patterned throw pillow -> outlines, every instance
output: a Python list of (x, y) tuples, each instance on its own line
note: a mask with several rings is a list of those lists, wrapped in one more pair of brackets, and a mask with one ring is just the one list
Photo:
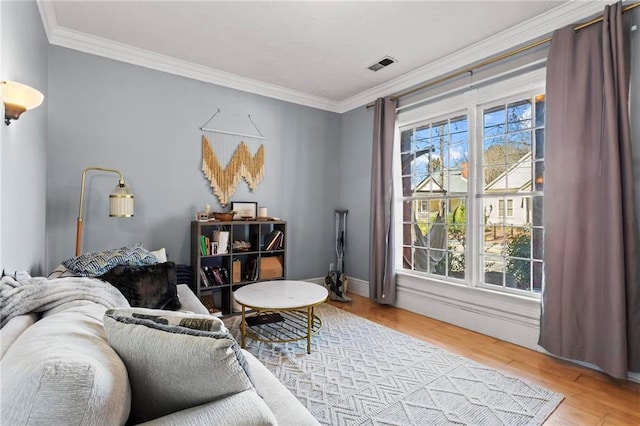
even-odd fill
[(110, 344), (115, 349), (127, 368), (132, 392), (132, 402), (129, 423), (136, 424), (243, 392), (255, 389), (249, 377), (247, 362), (238, 344), (218, 318), (212, 316), (136, 308), (107, 310), (104, 319), (104, 328)]
[(136, 243), (117, 249), (102, 252), (92, 253), (87, 253), (80, 256), (69, 259), (62, 262), (64, 266), (79, 276), (88, 276), (93, 277), (101, 275), (105, 273), (114, 267), (120, 265), (136, 266), (145, 265), (150, 265), (158, 263), (158, 259), (153, 254), (143, 247), (141, 243)]

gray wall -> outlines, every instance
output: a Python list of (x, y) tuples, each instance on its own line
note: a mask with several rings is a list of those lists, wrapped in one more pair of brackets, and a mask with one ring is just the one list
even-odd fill
[[(350, 211), (347, 216), (347, 231), (345, 255), (345, 272), (348, 276), (369, 281), (370, 200), (372, 143), (373, 135), (373, 109), (367, 109), (363, 106), (350, 111), (342, 115), (341, 130), (340, 138), (341, 140), (338, 163), (340, 168), (339, 206)], [(331, 229), (335, 230), (335, 224)]]
[(232, 201), (253, 201), (268, 208), (269, 214), (288, 221), (288, 275), (293, 279), (323, 276), (333, 255), (332, 233), (333, 214), (338, 198), (338, 162), (340, 131), (340, 115), (209, 84), (51, 45), (49, 51), (50, 111), (47, 195), (47, 262), (49, 270), (74, 255), (76, 218), (78, 213), (81, 173), (86, 166), (101, 166), (121, 170), (135, 195), (135, 217), (131, 219), (108, 218), (108, 195), (118, 181), (115, 175), (95, 172), (88, 175), (85, 190), (83, 252), (114, 248), (134, 242), (141, 242), (150, 249), (166, 247), (170, 258), (180, 263), (189, 263), (189, 225), (195, 213), (207, 203), (216, 211), (221, 209), (201, 170), (201, 133), (199, 129), (219, 107), (226, 114), (250, 114), (265, 137), (265, 177), (254, 193), (250, 193), (245, 182), (241, 180)]
[(12, 273), (16, 270), (27, 270), (33, 275), (39, 275), (45, 271), (45, 226), (47, 130), (47, 106), (48, 102), (47, 79), (48, 44), (37, 7), (35, 2), (2, 2), (0, 4), (1, 30), (1, 56), (0, 79), (24, 83), (41, 91), (46, 96), (43, 104), (37, 109), (25, 112), (20, 119), (7, 126), (1, 122), (0, 162), (0, 268)]

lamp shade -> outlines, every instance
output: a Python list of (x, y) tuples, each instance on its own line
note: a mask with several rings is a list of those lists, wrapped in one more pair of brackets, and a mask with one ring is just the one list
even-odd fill
[(5, 117), (6, 121), (18, 119), (19, 117), (24, 111), (38, 107), (43, 101), (44, 97), (41, 92), (24, 84), (12, 81), (3, 81), (0, 85), (0, 97), (2, 98), (5, 108)]
[(130, 189), (123, 183), (119, 183), (109, 196), (110, 201), (109, 210), (109, 216), (114, 217), (134, 217), (134, 196)]

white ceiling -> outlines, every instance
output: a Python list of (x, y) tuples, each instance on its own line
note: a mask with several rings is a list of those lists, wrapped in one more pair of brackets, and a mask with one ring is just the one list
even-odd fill
[[(340, 112), (373, 100), (376, 96), (388, 94), (426, 79), (431, 72), (444, 72), (446, 67), (467, 65), (503, 49), (544, 34), (573, 19), (603, 10), (603, 2), (593, 7), (594, 2), (538, 1), (299, 1), (295, 2), (261, 1), (130, 1), (40, 1), (39, 6), (50, 42), (56, 44), (298, 103)], [(377, 72), (366, 69), (387, 54), (399, 62)], [(515, 34), (528, 38), (519, 41)]]

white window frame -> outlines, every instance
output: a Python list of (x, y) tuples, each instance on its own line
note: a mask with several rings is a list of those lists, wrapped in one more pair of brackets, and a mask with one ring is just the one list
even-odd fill
[[(475, 186), (470, 182), (467, 209), (467, 242), (466, 254), (467, 262), (466, 279), (463, 283), (448, 279), (441, 279), (415, 271), (403, 269), (402, 260), (402, 193), (400, 189), (400, 173), (397, 167), (394, 177), (396, 197), (394, 201), (395, 224), (396, 272), (405, 287), (413, 291), (425, 291), (420, 282), (431, 282), (445, 294), (447, 286), (454, 286), (462, 291), (481, 291), (487, 294), (490, 300), (493, 294), (502, 301), (504, 296), (539, 301), (541, 295), (537, 293), (495, 286), (482, 283), (483, 268), (480, 264), (480, 252), (483, 242), (479, 237), (477, 225), (482, 215), (482, 201), (480, 196), (482, 188), (481, 169), (482, 158), (479, 153), (478, 135), (482, 135), (482, 123), (477, 119), (483, 108), (490, 104), (508, 103), (538, 94), (545, 93), (545, 85), (546, 69), (540, 69), (479, 88), (470, 89), (458, 94), (406, 111), (401, 111), (398, 116), (397, 129), (413, 126), (426, 122), (436, 122), (440, 119), (465, 114), (468, 120), (469, 156), (469, 176), (475, 177)], [(399, 130), (396, 134), (397, 145), (396, 156), (399, 156)], [(403, 276), (411, 278), (404, 281)]]

